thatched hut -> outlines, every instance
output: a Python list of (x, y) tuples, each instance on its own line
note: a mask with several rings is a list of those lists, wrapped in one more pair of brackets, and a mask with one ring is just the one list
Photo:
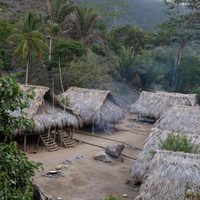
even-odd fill
[(187, 133), (194, 134), (200, 134), (200, 107), (178, 106), (172, 108), (168, 111), (159, 119), (157, 121), (155, 125), (156, 128), (164, 130), (169, 130), (177, 132)]
[[(142, 151), (139, 154), (136, 161), (134, 163), (131, 170), (130, 176), (130, 180), (135, 183), (140, 183), (142, 182), (145, 175), (152, 159), (156, 150), (160, 150), (161, 149), (160, 145), (161, 141), (164, 141), (170, 133), (172, 133), (171, 131), (165, 131), (158, 129), (152, 129), (152, 131), (147, 140)], [(200, 135), (192, 134), (174, 133), (172, 134), (176, 135), (181, 134), (187, 136), (188, 139), (190, 139), (192, 144), (196, 145), (200, 145)]]
[(186, 200), (185, 196), (188, 191), (188, 186), (193, 185), (200, 187), (200, 154), (191, 154), (178, 152), (162, 151), (157, 151), (148, 169), (148, 171), (143, 183), (140, 189), (139, 194), (136, 198), (136, 200)]
[[(22, 111), (24, 112), (19, 114), (19, 110), (13, 113), (12, 114), (16, 116), (22, 116), (22, 114), (25, 118), (33, 120), (33, 121), (35, 125), (35, 129), (34, 130), (30, 132), (29, 130), (23, 130), (19, 128), (15, 133), (19, 134), (20, 135), (24, 135), (24, 150), (26, 150), (26, 139), (27, 135), (36, 134), (38, 134), (38, 142), (39, 140), (39, 135), (40, 135), (42, 139), (42, 135), (43, 137), (45, 132), (49, 134), (51, 129), (63, 129), (67, 127), (79, 127), (82, 123), (80, 116), (67, 107), (62, 105), (48, 87), (39, 86), (25, 85), (20, 85), (20, 87), (25, 94), (29, 94), (33, 96), (33, 98), (29, 98), (27, 104), (28, 102), (28, 107)], [(43, 141), (47, 147), (47, 149), (51, 141), (52, 143), (54, 142), (49, 140), (49, 135), (46, 144), (44, 140)]]
[(34, 121), (35, 125), (35, 132), (42, 133), (50, 128), (58, 127), (61, 128), (68, 126), (79, 127), (81, 122), (80, 118), (77, 113), (76, 115), (71, 109), (62, 106), (55, 96), (48, 87), (39, 86), (25, 85), (20, 85), (20, 87), (25, 93), (30, 92), (32, 92), (34, 97), (33, 98), (28, 100), (28, 107), (24, 111), (28, 119), (32, 119)]
[(60, 95), (59, 94), (59, 98), (67, 98), (69, 101), (69, 106), (72, 110), (80, 115), (85, 125), (90, 124), (96, 124), (104, 126), (108, 123), (113, 123), (117, 122), (123, 118), (124, 117), (124, 113), (122, 108), (117, 104), (112, 95), (110, 91), (99, 90), (93, 89), (89, 89), (74, 87), (70, 87), (67, 91)]
[(185, 94), (175, 93), (161, 92), (157, 92), (155, 93), (143, 91), (140, 95), (139, 99), (130, 107), (130, 112), (133, 113), (139, 114), (140, 116), (144, 116), (151, 117), (157, 119), (161, 116), (172, 107), (175, 106), (181, 105), (186, 106), (193, 106), (197, 105), (197, 95), (195, 94)]

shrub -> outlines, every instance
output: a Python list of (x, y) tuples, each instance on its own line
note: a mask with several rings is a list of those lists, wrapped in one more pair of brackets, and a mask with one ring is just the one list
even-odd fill
[(109, 195), (103, 200), (119, 200), (119, 198), (115, 196), (110, 194), (111, 195)]
[(200, 149), (198, 145), (193, 145), (191, 139), (188, 139), (187, 136), (180, 134), (178, 134), (170, 133), (164, 141), (160, 140), (160, 147), (163, 149), (176, 152), (179, 151), (187, 153), (200, 153)]
[(0, 153), (1, 151), (0, 162), (0, 195), (1, 199), (9, 200), (13, 199), (18, 200), (32, 200), (33, 192), (33, 187), (31, 179), (35, 174), (35, 170), (38, 169), (38, 168), (40, 164), (34, 163), (33, 161), (29, 161), (25, 154), (26, 153), (24, 153), (17, 149), (17, 144), (13, 142), (9, 144), (0, 144)]
[[(33, 98), (32, 94), (26, 94), (22, 91), (14, 78), (10, 76), (6, 76), (8, 77), (1, 77), (0, 80), (0, 110), (0, 137), (3, 137), (5, 142), (10, 141), (12, 141), (13, 137), (13, 132), (20, 127), (22, 130), (27, 129), (31, 131), (34, 127), (34, 125), (33, 121), (28, 119), (24, 117), (25, 113), (23, 111), (28, 105), (28, 100), (29, 98)], [(18, 111), (18, 116), (15, 116), (15, 114), (9, 114), (15, 112)]]
[[(26, 128), (32, 129), (34, 125), (32, 121), (20, 116), (20, 114), (23, 114), (23, 109), (27, 108), (28, 104), (27, 100), (32, 97), (32, 94), (24, 94), (20, 88), (16, 81), (13, 77), (9, 76), (0, 78), (0, 115), (0, 136), (3, 137), (5, 142), (10, 142), (10, 144), (0, 143), (0, 199), (9, 200), (13, 199), (18, 200), (32, 200), (33, 194), (33, 187), (31, 179), (35, 174), (35, 170), (38, 169), (39, 164), (28, 160), (28, 159), (24, 153), (17, 149), (17, 144), (14, 142), (12, 142), (13, 138), (13, 133), (17, 128), (28, 129)], [(19, 116), (16, 116), (10, 113), (14, 113), (15, 111), (19, 111)]]
[(65, 106), (69, 106), (70, 105), (70, 101), (68, 97), (61, 95), (59, 99), (61, 103), (65, 105)]
[(65, 71), (67, 71), (65, 77), (68, 81), (69, 82), (69, 86), (75, 86), (91, 88), (97, 88), (102, 85), (110, 79), (108, 72), (109, 68), (109, 61), (97, 55), (90, 51), (88, 51), (87, 56), (83, 58), (76, 62), (72, 63), (68, 69)]
[(106, 57), (106, 52), (104, 48), (97, 44), (93, 44), (91, 50), (96, 54), (104, 57), (105, 55)]

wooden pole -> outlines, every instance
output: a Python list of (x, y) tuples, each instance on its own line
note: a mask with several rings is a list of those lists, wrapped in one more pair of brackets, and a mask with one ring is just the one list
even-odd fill
[(37, 142), (36, 147), (36, 149), (38, 149), (40, 140), (40, 135), (38, 134)]
[(92, 134), (94, 134), (94, 123), (92, 123)]
[(62, 129), (60, 132), (60, 145), (62, 148), (63, 136), (63, 135), (61, 131), (63, 131)]
[(27, 150), (27, 146), (26, 148), (27, 142), (27, 137), (28, 136), (24, 135), (24, 152), (28, 151)]

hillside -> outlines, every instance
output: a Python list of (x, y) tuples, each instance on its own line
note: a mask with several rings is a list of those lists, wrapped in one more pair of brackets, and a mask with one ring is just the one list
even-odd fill
[[(163, 12), (164, 8), (163, 8), (160, 0), (124, 0), (124, 2), (128, 5), (126, 10), (125, 13), (118, 17), (116, 22), (115, 25), (130, 24), (134, 24), (142, 28), (149, 30), (153, 30), (155, 26), (156, 25), (165, 21), (166, 17)], [(18, 14), (26, 12), (28, 10), (34, 10), (38, 12), (42, 12), (42, 13), (46, 11), (46, 0), (28, 0), (24, 1), (18, 0), (1, 0), (1, 2), (5, 4), (9, 9), (5, 15), (9, 16), (12, 15), (18, 15)], [(99, 0), (75, 0), (75, 2), (82, 3), (88, 3), (88, 5), (92, 5), (92, 3), (99, 3)]]
[[(162, 0), (125, 0), (123, 1), (127, 4), (127, 8), (124, 14), (118, 17), (115, 25), (133, 24), (145, 29), (149, 30), (153, 30), (156, 25), (161, 23), (165, 21), (166, 17), (164, 13), (163, 14), (164, 8), (161, 1)], [(94, 3), (98, 4), (100, 0), (76, 0), (77, 2), (81, 2), (81, 3), (85, 2), (89, 4)]]

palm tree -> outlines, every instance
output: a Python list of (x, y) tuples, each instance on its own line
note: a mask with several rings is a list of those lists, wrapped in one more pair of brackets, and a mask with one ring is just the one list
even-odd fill
[(44, 38), (41, 32), (38, 31), (39, 26), (41, 22), (40, 18), (35, 14), (31, 12), (28, 12), (28, 13), (24, 19), (23, 18), (22, 24), (20, 28), (16, 29), (16, 33), (15, 33), (9, 37), (9, 41), (11, 41), (14, 43), (18, 43), (17, 47), (15, 51), (15, 55), (22, 55), (26, 60), (26, 73), (25, 84), (28, 84), (28, 77), (29, 69), (31, 62), (31, 58), (34, 54), (39, 57), (43, 57), (42, 56), (44, 52), (47, 47), (45, 43)]
[(139, 72), (140, 74), (140, 69), (138, 69), (137, 64), (137, 56), (135, 55), (132, 46), (131, 48), (127, 48), (123, 46), (122, 47), (118, 56), (116, 59), (117, 63), (116, 64), (116, 68), (120, 76), (123, 81), (128, 82), (132, 80)]
[(89, 9), (78, 7), (80, 8), (76, 8), (75, 12), (71, 15), (71, 20), (74, 25), (74, 29), (76, 32), (78, 39), (79, 39), (84, 42), (89, 35), (94, 31), (95, 27), (96, 26), (99, 19), (100, 19), (99, 16), (94, 9)]
[(52, 51), (53, 41), (56, 36), (61, 32), (61, 27), (67, 17), (70, 14), (74, 11), (75, 7), (72, 6), (69, 0), (47, 0), (47, 3), (50, 20), (49, 21), (49, 35), (49, 61), (51, 61), (52, 55)]

